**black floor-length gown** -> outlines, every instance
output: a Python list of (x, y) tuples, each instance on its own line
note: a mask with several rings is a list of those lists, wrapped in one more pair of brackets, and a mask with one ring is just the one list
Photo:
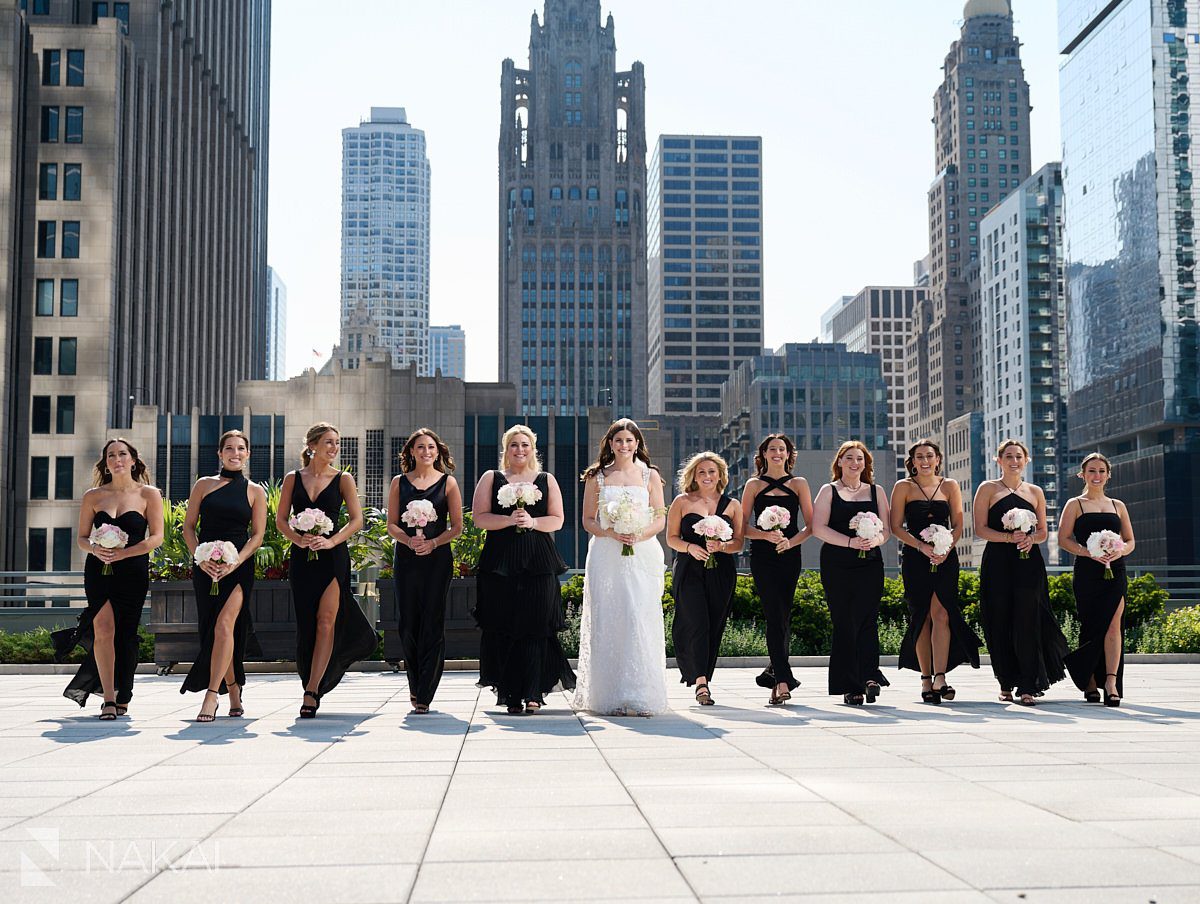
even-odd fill
[[(94, 653), (94, 619), (105, 603), (110, 603), (115, 624), (114, 644), (115, 660), (114, 674), (115, 702), (124, 706), (130, 702), (139, 655), (138, 629), (149, 586), (149, 555), (145, 554), (111, 563), (112, 574), (102, 574), (104, 564), (98, 558), (89, 554), (85, 560), (84, 586), (88, 604), (75, 631), (66, 633), (57, 652), (64, 655), (78, 643), (88, 650), (87, 656), (64, 691), (64, 696), (84, 707), (90, 694), (102, 694), (103, 690)], [(105, 523), (114, 524), (128, 534), (127, 546), (132, 546), (145, 540), (148, 527), (145, 517), (136, 511), (123, 512), (115, 518), (100, 510), (94, 514), (93, 529)]]
[[(1108, 672), (1115, 672), (1118, 696), (1123, 696), (1123, 676), (1124, 656), (1123, 649), (1115, 666), (1105, 660), (1104, 637), (1127, 590), (1127, 576), (1124, 556), (1111, 563), (1112, 578), (1104, 579), (1105, 566), (1089, 556), (1075, 556), (1073, 575), (1073, 586), (1080, 626), (1079, 647), (1065, 658), (1065, 664), (1079, 690), (1087, 690), (1091, 680), (1096, 688), (1104, 689)], [(1121, 534), (1121, 518), (1114, 512), (1082, 512), (1082, 505), (1074, 525), (1073, 540), (1085, 547), (1091, 534), (1106, 529)]]
[[(978, 669), (980, 640), (964, 619), (959, 601), (958, 588), (960, 566), (956, 550), (952, 547), (945, 561), (932, 571), (929, 559), (917, 549), (902, 544), (901, 561), (904, 589), (909, 615), (909, 625), (899, 651), (898, 668), (921, 671), (916, 651), (916, 643), (930, 614), (932, 598), (935, 594), (948, 616), (950, 639), (944, 671), (949, 672), (960, 664), (967, 663)], [(920, 540), (920, 532), (937, 523), (951, 529), (949, 503), (942, 499), (923, 498), (908, 501), (903, 509), (907, 531)]]
[[(207, 690), (211, 682), (211, 662), (216, 621), (235, 588), (241, 587), (242, 603), (234, 626), (232, 664), (236, 683), (242, 688), (245, 684), (244, 658), (251, 629), (250, 601), (254, 582), (254, 560), (253, 555), (219, 580), (217, 595), (210, 595), (212, 580), (199, 566), (193, 565), (192, 581), (196, 598), (200, 650), (180, 689), (180, 693)], [(240, 550), (247, 542), (253, 510), (248, 499), (248, 482), (243, 472), (222, 470), (221, 476), (229, 478), (229, 482), (206, 494), (199, 504), (199, 543), (221, 541), (230, 542)], [(222, 695), (229, 691), (223, 674), (218, 688)]]
[[(1063, 659), (1067, 652), (1067, 644), (1050, 606), (1046, 567), (1039, 546), (1030, 547), (1028, 558), (1021, 558), (1017, 544), (989, 541), (985, 546), (980, 567), (980, 614), (993, 671), (1002, 689), (1007, 692), (1015, 688), (1018, 695), (1036, 695), (1064, 677)], [(987, 527), (1004, 533), (1003, 516), (1008, 511), (1019, 506), (1034, 511), (1034, 507), (1016, 492), (1011, 492), (990, 506), (987, 516)]]
[[(482, 632), (480, 651), (480, 685), (495, 689), (499, 706), (519, 706), (528, 701), (544, 705), (544, 695), (560, 685), (566, 690), (575, 689), (575, 677), (557, 635), (566, 626), (558, 577), (567, 569), (555, 546), (553, 534), (532, 529), (520, 532), (513, 526), (488, 532), (478, 566), (476, 607), (473, 613)], [(542, 499), (525, 509), (532, 518), (545, 517), (549, 498), (548, 478), (544, 472), (537, 475), (533, 483), (542, 491)], [(508, 481), (501, 471), (494, 471), (491, 512), (504, 513), (497, 494)]]
[[(686, 553), (677, 552), (672, 571), (672, 596), (674, 600), (672, 635), (675, 655), (681, 674), (681, 682), (691, 687), (701, 675), (712, 680), (724, 630), (730, 613), (736, 581), (735, 557), (729, 553), (714, 552), (717, 564), (711, 568)], [(707, 539), (695, 533), (695, 526), (705, 516), (692, 512), (681, 517), (680, 536), (685, 542), (704, 547)], [(732, 521), (725, 511), (732, 500), (723, 494), (717, 504), (717, 515), (732, 525)]]
[[(443, 673), (445, 654), (445, 613), (453, 566), (453, 552), (450, 544), (440, 545), (427, 556), (417, 556), (406, 546), (396, 542), (393, 560), (395, 588), (399, 617), (398, 627), (410, 691), (417, 704), (427, 706), (431, 703)], [(449, 512), (446, 494), (447, 476), (443, 474), (440, 479), (424, 490), (417, 489), (404, 474), (399, 479), (401, 514), (410, 502), (424, 500), (433, 504), (438, 519), (421, 529), (426, 540), (434, 540), (449, 529)], [(401, 520), (397, 526), (411, 537), (415, 537), (418, 529), (406, 527)]]
[[(751, 573), (763, 608), (770, 665), (756, 680), (759, 685), (771, 688), (785, 682), (790, 691), (801, 683), (794, 677), (789, 663), (792, 609), (796, 587), (802, 570), (801, 547), (797, 546), (782, 553), (777, 552), (774, 542), (752, 540), (750, 561)], [(791, 514), (791, 522), (782, 531), (783, 537), (794, 538), (800, 531), (799, 497), (786, 483), (795, 477), (789, 473), (777, 479), (765, 475), (757, 475), (767, 485), (755, 496), (753, 504), (754, 528), (762, 511), (771, 506), (781, 506)]]
[[(879, 669), (878, 613), (884, 586), (884, 569), (879, 546), (867, 550), (865, 557), (860, 557), (860, 550), (823, 542), (820, 554), (821, 579), (833, 626), (833, 632), (829, 662), (828, 693), (832, 695), (864, 694), (868, 680), (883, 686), (890, 684)], [(857, 513), (869, 511), (879, 514), (878, 486), (871, 484), (872, 496), (869, 500), (849, 502), (841, 497), (835, 485), (831, 484), (831, 502), (828, 526), (849, 538), (857, 535), (848, 525)]]
[[(368, 658), (377, 647), (378, 637), (356, 600), (352, 591), (349, 549), (344, 542), (331, 548), (319, 550), (316, 559), (309, 559), (309, 550), (293, 545), (290, 556), (289, 578), (296, 615), (297, 670), (304, 685), (308, 684), (317, 634), (317, 618), (321, 598), (332, 582), (337, 582), (339, 589), (339, 607), (336, 619), (333, 645), (328, 665), (319, 683), (317, 694), (323, 696), (336, 686), (353, 663)], [(292, 514), (308, 508), (320, 508), (337, 526), (343, 502), (340, 485), (342, 474), (335, 476), (314, 500), (310, 500), (299, 471), (293, 473)]]

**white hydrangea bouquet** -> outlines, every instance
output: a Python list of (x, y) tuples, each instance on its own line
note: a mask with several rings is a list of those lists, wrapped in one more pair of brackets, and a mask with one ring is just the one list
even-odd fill
[[(641, 535), (653, 522), (655, 517), (655, 511), (627, 491), (599, 505), (598, 519), (602, 528), (621, 534)], [(633, 545), (622, 543), (621, 556), (632, 556), (636, 554)]]
[[(1125, 551), (1125, 543), (1118, 533), (1108, 530), (1102, 530), (1091, 534), (1088, 538), (1086, 544), (1089, 555), (1096, 557), (1109, 556), (1122, 556)], [(1110, 580), (1115, 577), (1110, 565), (1105, 565), (1104, 580)]]
[[(948, 554), (954, 544), (952, 530), (940, 524), (933, 524), (921, 531), (918, 537), (931, 545), (936, 556), (940, 557)], [(931, 563), (930, 572), (936, 572), (938, 567), (936, 563)]]
[[(1037, 521), (1035, 513), (1027, 509), (1018, 507), (1009, 510), (1002, 517), (1002, 526), (1006, 531), (1030, 534), (1036, 529)], [(1029, 551), (1022, 550), (1018, 556), (1022, 559), (1029, 559)]]
[[(874, 511), (864, 511), (853, 516), (849, 523), (849, 528), (854, 531), (858, 537), (872, 542), (883, 533), (884, 527), (882, 520)], [(867, 550), (859, 550), (858, 558), (866, 558)]]
[[(94, 528), (89, 536), (89, 542), (93, 545), (106, 549), (122, 549), (127, 546), (129, 537), (127, 533), (114, 524), (106, 523)], [(111, 563), (104, 563), (101, 572), (104, 576), (113, 574)]]

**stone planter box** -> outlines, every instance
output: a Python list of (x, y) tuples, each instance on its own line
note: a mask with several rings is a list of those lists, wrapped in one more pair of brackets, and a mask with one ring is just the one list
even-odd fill
[[(476, 576), (456, 578), (451, 581), (447, 602), (445, 630), (446, 644), (445, 659), (478, 659), (480, 643), (480, 632), (471, 613), (476, 601)], [(391, 577), (379, 579), (376, 585), (379, 605), (378, 629), (384, 631), (384, 659), (396, 667), (403, 658), (398, 632), (398, 616), (394, 581)]]
[[(155, 581), (150, 584), (150, 618), (146, 627), (155, 637), (155, 662), (162, 674), (167, 674), (177, 662), (191, 662), (199, 649), (197, 615), (193, 585), (190, 581)], [(295, 654), (295, 622), (289, 583), (281, 580), (256, 580), (248, 603), (254, 631), (247, 645), (246, 661), (292, 660)]]

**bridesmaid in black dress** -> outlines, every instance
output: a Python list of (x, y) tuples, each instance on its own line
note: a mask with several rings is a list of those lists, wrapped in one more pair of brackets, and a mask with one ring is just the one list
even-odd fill
[[(1106, 496), (1106, 486), (1111, 475), (1111, 464), (1101, 453), (1090, 453), (1082, 462), (1080, 474), (1085, 483), (1085, 493), (1068, 503), (1060, 518), (1059, 546), (1075, 555), (1073, 585), (1080, 625), (1080, 646), (1066, 657), (1065, 664), (1078, 688), (1083, 691), (1086, 702), (1100, 702), (1102, 686), (1105, 706), (1119, 706), (1123, 693), (1123, 618), (1127, 580), (1125, 559), (1135, 548), (1135, 539), (1126, 504)], [(1087, 550), (1087, 540), (1093, 534), (1104, 529), (1121, 535), (1125, 545), (1123, 555), (1093, 557)], [(1111, 577), (1105, 578), (1106, 569), (1111, 571)]]
[(946, 681), (946, 673), (965, 662), (978, 669), (980, 641), (963, 617), (958, 595), (959, 560), (954, 546), (939, 556), (929, 542), (921, 538), (921, 532), (938, 523), (951, 531), (955, 544), (961, 537), (963, 525), (963, 504), (958, 482), (941, 476), (942, 451), (933, 440), (921, 439), (909, 449), (905, 465), (910, 477), (896, 482), (891, 499), (891, 530), (900, 542), (902, 573), (910, 624), (900, 647), (899, 668), (918, 670), (922, 680), (921, 701), (932, 704), (955, 700), (956, 690)]
[[(537, 714), (545, 704), (544, 694), (556, 688), (575, 689), (575, 678), (557, 636), (565, 624), (558, 576), (567, 570), (556, 549), (553, 535), (563, 524), (562, 494), (553, 476), (541, 470), (536, 448), (536, 436), (527, 425), (514, 425), (503, 435), (500, 468), (483, 474), (475, 490), (472, 507), (475, 525), (488, 532), (478, 566), (478, 595), (474, 616), (482, 631), (480, 655), (480, 685), (494, 688), (498, 706), (505, 706), (509, 714)], [(532, 483), (542, 492), (541, 500), (524, 508), (503, 506), (498, 498), (502, 486), (517, 483)]]
[[(319, 423), (309, 428), (302, 456), (304, 466), (284, 477), (276, 518), (277, 529), (292, 543), (289, 576), (297, 623), (297, 669), (305, 688), (300, 718), (314, 718), (322, 697), (336, 686), (352, 663), (369, 657), (378, 645), (378, 637), (353, 596), (349, 551), (345, 542), (361, 528), (364, 521), (353, 475), (333, 467), (340, 448), (340, 434), (332, 424)], [(322, 510), (336, 526), (331, 537), (297, 533), (288, 523), (289, 515), (312, 507)], [(346, 525), (336, 529), (344, 502), (348, 517)]]
[[(758, 685), (771, 690), (769, 705), (780, 705), (790, 699), (792, 690), (801, 683), (794, 677), (789, 663), (792, 607), (796, 588), (802, 569), (800, 545), (811, 536), (813, 506), (807, 479), (791, 474), (796, 458), (795, 446), (787, 435), (769, 434), (761, 441), (755, 457), (756, 475), (746, 483), (741, 501), (745, 537), (751, 541), (751, 573), (764, 610), (770, 665), (755, 679)], [(769, 506), (780, 506), (789, 512), (792, 520), (785, 529), (764, 531), (757, 526), (759, 517)]]
[[(191, 493), (183, 526), (183, 536), (192, 555), (201, 542), (228, 541), (239, 549), (239, 561), (235, 566), (208, 561), (193, 566), (192, 579), (196, 597), (200, 650), (179, 692), (202, 691), (206, 693), (196, 722), (213, 722), (221, 694), (229, 693), (229, 717), (244, 716), (241, 693), (245, 684), (244, 657), (252, 620), (247, 603), (254, 584), (254, 556), (266, 533), (267, 499), (264, 488), (247, 480), (245, 469), (250, 455), (249, 438), (240, 430), (228, 430), (218, 439), (219, 476), (199, 478)], [(210, 593), (214, 579), (219, 589), (215, 596)]]
[[(831, 467), (832, 482), (822, 487), (814, 503), (812, 534), (823, 541), (820, 556), (821, 580), (833, 624), (828, 691), (832, 695), (840, 694), (848, 706), (874, 702), (883, 686), (889, 685), (879, 668), (878, 615), (884, 584), (884, 569), (879, 547), (888, 539), (889, 509), (886, 496), (872, 483), (873, 467), (870, 451), (859, 440), (842, 443)], [(856, 513), (874, 511), (883, 523), (882, 533), (870, 540), (860, 537), (848, 526)]]
[[(432, 430), (423, 427), (410, 434), (399, 456), (402, 473), (391, 481), (388, 506), (388, 533), (394, 540), (394, 581), (399, 614), (399, 630), (413, 710), (417, 714), (427, 713), (442, 676), (445, 654), (445, 607), (453, 572), (452, 541), (462, 533), (463, 524), (461, 491), (452, 473), (455, 465), (448, 448)], [(409, 503), (427, 500), (436, 510), (436, 520), (422, 528), (406, 526), (401, 519)]]
[[(975, 535), (987, 541), (980, 565), (980, 614), (992, 667), (999, 684), (1001, 702), (1013, 702), (1014, 687), (1020, 704), (1030, 706), (1049, 686), (1064, 677), (1063, 660), (1068, 646), (1050, 606), (1046, 567), (1039, 546), (1048, 536), (1043, 490), (1023, 480), (1022, 473), (1029, 461), (1028, 449), (1020, 441), (1009, 439), (1000, 444), (996, 459), (1003, 473), (1000, 479), (983, 481), (975, 494), (973, 509)], [(1006, 512), (1019, 507), (1035, 513), (1037, 525), (1032, 534), (1005, 530), (1002, 520)]]
[[(701, 706), (715, 703), (709, 687), (719, 653), (722, 636), (730, 613), (736, 581), (735, 554), (741, 550), (743, 541), (742, 507), (724, 491), (728, 484), (727, 464), (715, 453), (706, 451), (693, 455), (678, 474), (679, 493), (672, 502), (667, 515), (668, 546), (676, 552), (672, 573), (672, 595), (675, 602), (672, 635), (676, 660), (681, 673), (681, 683), (695, 687), (695, 699)], [(703, 518), (716, 515), (729, 524), (733, 536), (727, 541), (706, 538), (694, 532), (697, 524)], [(713, 556), (716, 560), (715, 567), (706, 565)]]
[[(122, 437), (107, 441), (94, 468), (94, 486), (82, 496), (76, 545), (87, 554), (83, 580), (88, 604), (76, 628), (55, 638), (59, 654), (69, 653), (78, 643), (90, 651), (63, 693), (83, 707), (90, 693), (102, 694), (101, 720), (112, 720), (128, 711), (139, 652), (138, 628), (149, 585), (149, 554), (162, 544), (164, 533), (163, 502), (159, 491), (148, 484), (146, 466), (131, 443)], [(115, 524), (129, 536), (125, 548), (107, 549), (90, 544), (91, 531), (105, 523)], [(111, 575), (102, 573), (110, 565)]]

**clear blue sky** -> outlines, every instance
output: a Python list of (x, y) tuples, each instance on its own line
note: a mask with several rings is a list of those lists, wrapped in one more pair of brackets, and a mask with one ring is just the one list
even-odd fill
[[(648, 145), (662, 132), (760, 134), (764, 141), (764, 274), (767, 345), (815, 338), (821, 313), (838, 297), (870, 284), (909, 282), (912, 262), (927, 253), (926, 190), (934, 174), (932, 104), (946, 50), (959, 33), (963, 4), (960, 0), (758, 0), (736, 4), (715, 0), (611, 0), (600, 7), (614, 16), (619, 69), (638, 59), (646, 66)], [(371, 106), (406, 106), (410, 123), (426, 132), (432, 175), (431, 319), (434, 324), (461, 323), (468, 332), (468, 380), (495, 380), (497, 313), (497, 154), (500, 63), (506, 56), (527, 67), (530, 14), (543, 11), (541, 0), (362, 0), (330, 6), (327, 0), (279, 0), (273, 7), (269, 259), (289, 288), (288, 374), (326, 359), (338, 333), (340, 245), (340, 130), (368, 117)], [(1055, 3), (1044, 0), (1014, 0), (1016, 25), (1032, 99), (1032, 169), (1060, 157)]]

